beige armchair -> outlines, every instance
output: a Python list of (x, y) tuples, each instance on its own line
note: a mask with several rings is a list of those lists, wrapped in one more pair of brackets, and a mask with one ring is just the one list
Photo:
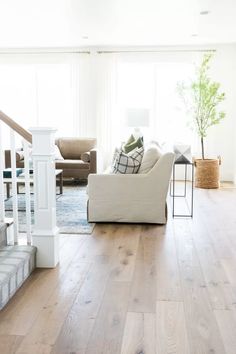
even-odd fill
[(170, 178), (171, 178), (172, 167), (174, 160), (174, 153), (164, 153), (148, 173), (144, 174), (90, 174), (88, 178), (88, 220), (91, 222), (117, 222), (140, 223), (148, 223), (165, 224), (167, 219), (166, 210), (166, 201)]
[(64, 160), (56, 160), (56, 169), (63, 169), (63, 176), (77, 178), (86, 179), (90, 173), (97, 173), (97, 161), (96, 138), (75, 138), (63, 137), (61, 138), (57, 138), (55, 142), (59, 149)]

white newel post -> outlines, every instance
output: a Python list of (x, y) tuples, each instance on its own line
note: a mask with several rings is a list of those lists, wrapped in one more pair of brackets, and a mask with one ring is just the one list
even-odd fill
[(59, 259), (59, 250), (58, 229), (56, 223), (56, 189), (55, 166), (55, 157), (54, 153), (55, 139), (55, 135), (56, 129), (52, 128), (31, 128), (30, 130), (32, 134), (32, 152), (34, 175), (34, 218), (35, 220), (32, 237), (33, 245), (37, 247), (37, 255), (36, 266), (39, 267), (51, 268), (57, 266)]

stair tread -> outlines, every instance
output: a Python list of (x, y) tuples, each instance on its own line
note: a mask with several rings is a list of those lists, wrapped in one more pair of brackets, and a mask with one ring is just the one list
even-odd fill
[(31, 253), (35, 253), (37, 249), (36, 248), (35, 246), (27, 245), (11, 245), (13, 246), (7, 245), (9, 246), (2, 246), (0, 247), (0, 251), (8, 251), (15, 252), (17, 251)]
[(0, 309), (2, 309), (7, 303), (14, 294), (20, 287), (29, 276), (35, 267), (36, 251), (36, 247), (29, 245), (15, 245), (13, 246), (4, 246), (0, 247)]

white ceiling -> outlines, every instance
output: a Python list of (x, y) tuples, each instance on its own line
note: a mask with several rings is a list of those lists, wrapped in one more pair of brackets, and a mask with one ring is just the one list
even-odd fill
[[(140, 45), (144, 46), (198, 44), (225, 43), (236, 42), (236, 0), (19, 0), (0, 0), (0, 48), (14, 47), (49, 47), (82, 46), (133, 46)], [(208, 15), (202, 16), (199, 11), (211, 11)]]

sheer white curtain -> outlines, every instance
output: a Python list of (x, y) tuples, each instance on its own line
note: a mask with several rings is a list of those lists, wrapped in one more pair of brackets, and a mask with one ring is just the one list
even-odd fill
[(94, 65), (95, 70), (94, 74), (95, 88), (94, 94), (96, 107), (96, 133), (100, 155), (99, 167), (102, 171), (110, 163), (115, 146), (120, 143), (120, 119), (117, 107), (117, 57), (113, 54), (96, 54), (95, 57), (96, 65)]
[[(90, 120), (81, 107), (87, 107), (87, 100), (84, 104), (84, 98), (88, 98), (88, 90), (83, 90), (83, 94), (80, 98), (79, 81), (79, 75), (86, 76), (86, 82), (89, 82), (89, 78), (84, 68), (89, 66), (89, 54), (65, 53), (43, 53), (37, 54), (32, 53), (28, 54), (0, 54), (0, 109), (14, 119), (25, 128), (32, 126), (50, 126), (57, 127), (57, 136), (74, 136), (85, 132), (84, 125), (80, 121), (80, 115), (86, 122)], [(5, 140), (5, 147), (9, 144), (8, 139)], [(80, 101), (82, 103), (80, 108)]]
[(46, 126), (55, 126), (58, 130), (57, 135), (93, 137), (97, 138), (99, 154), (99, 170), (103, 169), (110, 163), (115, 146), (119, 146), (128, 136), (130, 131), (125, 122), (125, 114), (128, 108), (144, 108), (149, 110), (150, 117), (149, 126), (143, 131), (147, 140), (156, 139), (162, 142), (169, 142), (180, 141), (188, 143), (193, 141), (191, 132), (186, 126), (185, 110), (181, 110), (176, 91), (177, 81), (188, 79), (191, 75), (196, 55), (183, 53), (148, 53), (144, 54), (134, 53), (102, 53), (92, 52), (91, 54), (63, 53), (19, 54), (0, 55), (0, 109), (17, 121), (26, 128), (37, 125)]
[(149, 126), (142, 129), (145, 140), (157, 140), (161, 143), (166, 143), (171, 146), (176, 142), (182, 142), (188, 144), (193, 143), (193, 132), (188, 128), (187, 123), (188, 119), (182, 103), (177, 91), (177, 83), (183, 81), (188, 80), (194, 74), (194, 66), (191, 60), (180, 60), (173, 55), (171, 60), (165, 60), (152, 55), (139, 58), (139, 55), (130, 56), (127, 58), (123, 57), (117, 66), (118, 80), (118, 87), (117, 94), (118, 100), (117, 104), (124, 129), (127, 133), (127, 128), (125, 125), (125, 113), (128, 108), (136, 108), (134, 109), (144, 108), (149, 111)]
[(193, 62), (195, 58), (192, 54), (182, 55), (177, 54), (165, 55), (148, 54), (142, 55), (136, 53), (130, 54), (104, 53), (102, 54), (91, 54), (90, 63), (86, 62), (90, 69), (85, 70), (83, 76), (79, 75), (81, 95), (86, 95), (87, 99), (80, 97), (80, 105), (85, 104), (87, 113), (80, 116), (80, 123), (85, 125), (83, 131), (87, 134), (94, 134), (97, 138), (100, 155), (99, 168), (101, 170), (107, 167), (111, 161), (112, 155), (115, 147), (120, 146), (121, 142), (126, 140), (131, 131), (127, 126), (125, 116), (128, 108), (144, 108), (149, 110), (150, 118), (148, 127), (142, 129), (146, 141), (154, 139), (171, 146), (176, 142), (194, 145), (195, 136), (187, 126), (187, 118), (177, 92), (177, 82), (188, 79), (192, 76), (194, 68)]

